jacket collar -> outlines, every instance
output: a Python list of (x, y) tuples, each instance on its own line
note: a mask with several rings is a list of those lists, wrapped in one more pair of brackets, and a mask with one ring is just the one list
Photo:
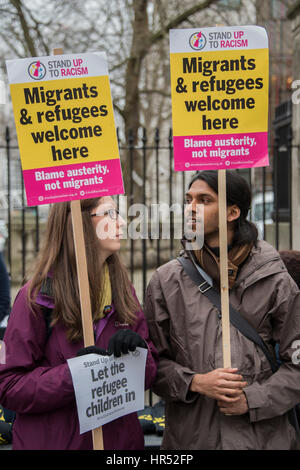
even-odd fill
[[(280, 257), (279, 253), (269, 244), (263, 240), (259, 240), (252, 248), (247, 259), (242, 265), (235, 282), (234, 288), (243, 285), (244, 288), (249, 286), (262, 279), (277, 273), (287, 271), (286, 267)], [(191, 258), (191, 252), (184, 250), (185, 257)], [(182, 242), (184, 248), (184, 239)], [(271, 265), (273, 269), (269, 269)]]

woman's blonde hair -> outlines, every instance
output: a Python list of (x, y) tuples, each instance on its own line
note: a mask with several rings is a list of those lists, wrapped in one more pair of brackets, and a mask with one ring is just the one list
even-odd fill
[[(40, 251), (33, 273), (28, 292), (28, 301), (31, 308), (36, 307), (36, 296), (50, 273), (52, 279), (51, 288), (54, 305), (51, 324), (54, 325), (59, 322), (67, 328), (67, 338), (71, 341), (79, 341), (83, 338), (80, 301), (72, 223), (70, 206), (69, 202), (55, 203), (50, 210), (43, 245)], [(99, 204), (101, 198), (81, 200), (82, 218), (87, 262), (92, 314), (93, 320), (99, 313), (103, 279), (102, 267), (99, 266), (99, 241), (90, 214)], [(136, 317), (135, 313), (138, 309), (138, 303), (134, 297), (132, 287), (128, 277), (126, 268), (120, 259), (119, 254), (115, 253), (108, 257), (107, 261), (109, 268), (112, 290), (112, 298), (120, 321), (133, 324)]]

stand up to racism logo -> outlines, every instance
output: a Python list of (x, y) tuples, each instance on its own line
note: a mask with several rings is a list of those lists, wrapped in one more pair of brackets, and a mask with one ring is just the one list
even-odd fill
[(34, 62), (33, 62), (29, 65), (28, 70), (29, 76), (34, 79), (36, 80), (40, 80), (44, 78), (46, 74), (46, 68), (39, 60)]
[(201, 32), (196, 32), (192, 34), (189, 40), (190, 46), (195, 50), (201, 50), (205, 47), (206, 43), (206, 38), (204, 34), (200, 31)]

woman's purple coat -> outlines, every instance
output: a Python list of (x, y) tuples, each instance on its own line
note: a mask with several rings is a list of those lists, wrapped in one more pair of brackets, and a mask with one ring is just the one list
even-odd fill
[[(28, 282), (17, 295), (9, 320), (4, 339), (6, 350), (6, 364), (0, 366), (0, 404), (6, 408), (16, 411), (16, 417), (13, 427), (13, 449), (56, 449), (65, 450), (69, 449), (86, 450), (92, 449), (92, 433), (88, 432), (80, 435), (74, 391), (70, 373), (66, 360), (75, 356), (78, 350), (84, 346), (83, 342), (71, 343), (67, 341), (65, 328), (58, 324), (53, 327), (50, 337), (46, 341), (46, 322), (43, 314), (38, 307), (33, 315), (26, 302)], [(144, 438), (136, 413), (131, 413), (103, 426), (104, 449), (110, 450), (115, 449), (131, 450), (144, 448)], [(151, 387), (156, 376), (157, 353), (148, 336), (148, 329), (142, 309), (137, 312), (137, 321), (133, 327), (119, 323), (116, 313), (114, 309), (102, 331), (98, 329), (95, 343), (98, 347), (107, 349), (110, 337), (121, 328), (130, 328), (137, 332), (146, 340), (148, 347), (145, 376), (145, 390)], [(53, 308), (53, 301), (50, 297), (38, 294), (37, 304)]]

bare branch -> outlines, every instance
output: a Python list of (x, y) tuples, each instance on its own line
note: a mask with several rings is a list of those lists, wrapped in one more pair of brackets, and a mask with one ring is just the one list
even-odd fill
[(20, 50), (19, 52), (15, 46), (15, 41), (12, 41), (8, 38), (6, 37), (8, 36), (0, 32), (0, 38), (1, 36), (4, 42), (5, 40), (8, 46), (9, 46), (10, 50), (14, 52), (14, 53), (17, 57), (21, 57)]
[(115, 110), (116, 108), (116, 110), (124, 120), (124, 112), (114, 101), (113, 106)]
[(32, 38), (30, 33), (30, 29), (24, 14), (23, 10), (23, 6), (21, 0), (10, 0), (10, 2), (15, 8), (17, 12), (22, 30), (23, 31), (24, 39), (25, 43), (28, 48), (29, 52), (33, 57), (38, 55), (37, 54), (36, 49)]
[(163, 38), (171, 28), (172, 29), (182, 24), (185, 21), (189, 19), (189, 17), (207, 8), (219, 0), (205, 0), (204, 2), (198, 3), (192, 7), (186, 10), (182, 13), (173, 19), (164, 27), (159, 31), (155, 33), (150, 37), (149, 42), (152, 45)]

